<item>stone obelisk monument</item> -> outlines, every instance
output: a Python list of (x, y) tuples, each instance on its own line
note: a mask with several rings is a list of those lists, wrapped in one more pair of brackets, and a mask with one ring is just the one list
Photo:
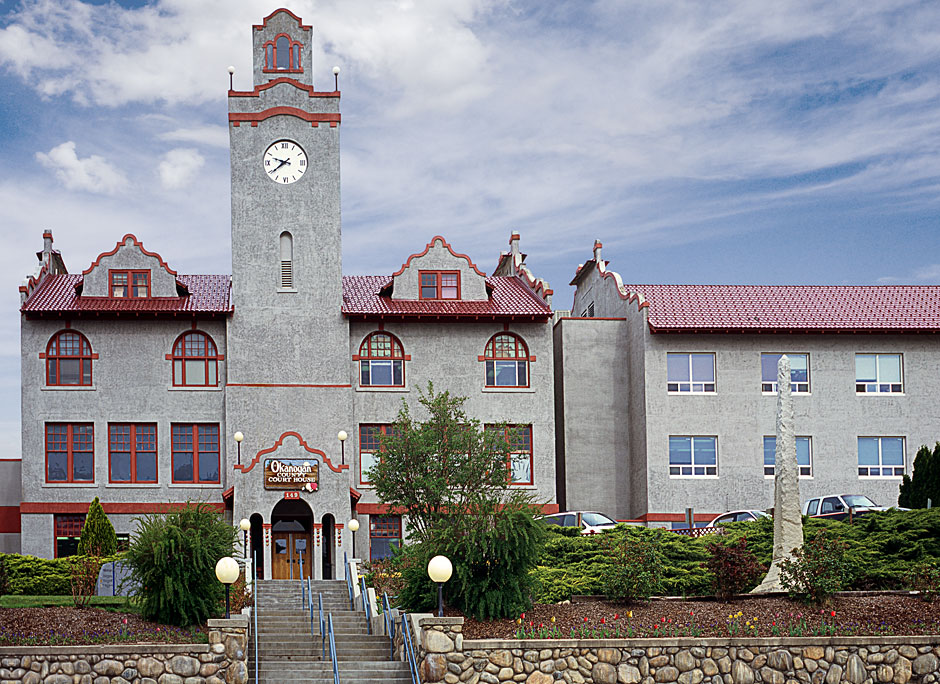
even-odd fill
[(799, 473), (796, 455), (796, 443), (790, 377), (790, 361), (784, 354), (778, 362), (775, 465), (774, 532), (772, 562), (766, 577), (751, 593), (761, 593), (784, 590), (779, 578), (781, 561), (791, 556), (792, 550), (802, 546), (803, 540), (799, 485)]

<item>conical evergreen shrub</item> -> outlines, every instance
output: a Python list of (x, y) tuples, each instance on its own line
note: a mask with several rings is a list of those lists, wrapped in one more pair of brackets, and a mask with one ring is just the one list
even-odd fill
[(91, 503), (81, 534), (78, 549), (78, 555), (104, 556), (113, 555), (117, 549), (117, 540), (114, 528), (104, 511), (96, 496)]

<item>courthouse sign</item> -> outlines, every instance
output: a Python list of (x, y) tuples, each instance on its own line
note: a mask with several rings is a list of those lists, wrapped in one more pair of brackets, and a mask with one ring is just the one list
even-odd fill
[(264, 459), (264, 488), (278, 490), (299, 490), (316, 491), (318, 486), (319, 461), (315, 459)]

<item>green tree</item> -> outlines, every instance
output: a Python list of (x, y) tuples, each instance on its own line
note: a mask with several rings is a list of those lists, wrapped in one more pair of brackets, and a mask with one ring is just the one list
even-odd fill
[(411, 609), (432, 609), (436, 604), (436, 588), (427, 576), (427, 561), (436, 554), (447, 555), (455, 570), (444, 590), (448, 603), (479, 619), (514, 617), (529, 607), (534, 580), (529, 571), (534, 568), (543, 547), (545, 528), (535, 517), (540, 511), (527, 493), (508, 488), (511, 432), (503, 425), (485, 428), (478, 421), (467, 416), (462, 407), (467, 399), (444, 392), (436, 394), (431, 383), (419, 396), (419, 403), (428, 413), (427, 420), (417, 420), (404, 401), (393, 431), (381, 439), (381, 460), (370, 470), (370, 477), (382, 502), (403, 510), (408, 517), (409, 543), (397, 554), (394, 562), (402, 575), (401, 603)]
[(77, 551), (79, 555), (85, 555), (98, 557), (116, 554), (117, 546), (116, 534), (112, 524), (104, 512), (98, 498), (96, 496), (91, 503), (81, 533)]
[(220, 558), (232, 555), (236, 541), (236, 529), (224, 521), (221, 515), (204, 503), (190, 503), (178, 509), (164, 514), (152, 514), (138, 519), (138, 528), (132, 537), (125, 559), (131, 569), (131, 583), (138, 587), (137, 597), (144, 618), (181, 626), (197, 624), (220, 612), (224, 589), (215, 576), (215, 565)]
[(444, 522), (452, 512), (469, 510), (470, 505), (481, 498), (486, 501), (498, 499), (507, 486), (509, 447), (504, 424), (483, 430), (479, 421), (468, 417), (463, 409), (466, 398), (451, 396), (447, 391), (435, 395), (433, 384), (429, 382), (426, 392), (419, 390), (419, 403), (428, 412), (428, 420), (420, 421), (413, 416), (407, 403), (403, 401), (393, 431), (381, 437), (381, 457), (368, 473), (379, 499), (388, 505), (403, 509), (407, 513), (409, 537), (412, 541), (421, 542), (432, 538), (435, 527)]
[(912, 472), (911, 476), (904, 475), (899, 491), (898, 506), (910, 508), (926, 508), (928, 499), (932, 500), (932, 506), (940, 506), (940, 442), (937, 442), (932, 452), (925, 444), (919, 449), (914, 459)]

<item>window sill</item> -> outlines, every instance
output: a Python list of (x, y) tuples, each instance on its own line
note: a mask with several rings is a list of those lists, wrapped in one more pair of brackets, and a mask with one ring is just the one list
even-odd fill
[(669, 475), (669, 479), (677, 479), (700, 480), (718, 480), (720, 476), (716, 475)]
[(79, 483), (61, 482), (49, 483), (51, 482), (45, 482), (40, 486), (44, 488), (91, 488), (98, 487), (98, 482), (83, 482)]
[(164, 486), (171, 488), (207, 489), (222, 489), (222, 483), (170, 483)]
[[(810, 480), (814, 479), (814, 476), (810, 475), (809, 476), (799, 475), (798, 478), (800, 480)], [(764, 475), (764, 479), (767, 480), (774, 480), (776, 476), (770, 475)]]
[(534, 484), (510, 484), (509, 487), (510, 490), (536, 490), (539, 488)]
[(103, 485), (107, 488), (159, 488), (163, 486), (159, 483), (125, 483), (110, 483)]
[(867, 476), (858, 475), (859, 480), (888, 480), (899, 481), (903, 479), (903, 476), (895, 476), (897, 475), (889, 476)]
[(535, 393), (535, 389), (531, 387), (483, 387), (481, 391), (484, 393)]
[(276, 290), (277, 293), (296, 293), (299, 291), (295, 288), (288, 288), (278, 287)]
[(404, 393), (410, 392), (409, 387), (405, 386), (402, 387), (398, 386), (360, 386), (355, 387), (357, 392), (381, 392)]
[[(796, 397), (800, 397), (811, 396), (812, 392), (791, 392), (791, 396)], [(762, 396), (772, 397), (776, 397), (778, 393), (774, 392), (762, 392)]]
[(718, 394), (717, 391), (711, 392), (682, 392), (668, 391), (667, 389), (667, 395), (672, 396), (713, 396)]
[(94, 385), (85, 386), (77, 385), (62, 385), (60, 386), (43, 386), (39, 389), (42, 391), (96, 391), (96, 386)]
[(174, 386), (172, 385), (167, 388), (170, 391), (197, 392), (219, 392), (223, 390), (223, 385), (211, 386)]
[(856, 392), (856, 397), (898, 397), (905, 396), (905, 392)]

